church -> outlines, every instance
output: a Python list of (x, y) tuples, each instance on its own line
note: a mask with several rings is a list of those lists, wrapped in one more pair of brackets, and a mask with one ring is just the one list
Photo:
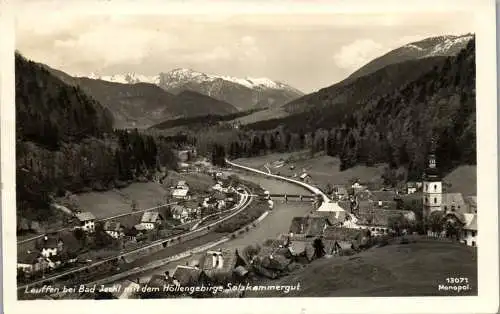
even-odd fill
[(451, 222), (459, 224), (461, 228), (460, 241), (469, 246), (477, 246), (477, 201), (476, 196), (463, 197), (462, 193), (444, 193), (443, 188), (443, 182), (442, 177), (436, 163), (436, 158), (435, 154), (430, 154), (428, 158), (428, 165), (424, 172), (422, 183), (423, 193), (423, 216), (426, 218), (434, 212), (439, 211), (443, 213), (445, 218), (445, 222)]

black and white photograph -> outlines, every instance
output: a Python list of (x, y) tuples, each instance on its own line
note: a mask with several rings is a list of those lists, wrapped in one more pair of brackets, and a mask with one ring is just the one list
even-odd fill
[[(499, 290), (485, 285), (498, 280), (498, 255), (495, 25), (494, 1), (477, 1), (477, 6), (458, 2), (435, 1), (435, 6), (390, 2), (394, 7), (352, 3), (326, 9), (291, 1), (289, 9), (281, 1), (240, 5), (215, 1), (150, 2), (88, 1), (24, 1), (12, 5), (12, 44), (11, 59), (10, 83), (4, 67), (1, 83), (12, 87), (12, 103), (2, 102), (2, 126), (2, 183), (10, 204), (3, 195), (4, 281), (12, 279), (4, 288), (17, 306), (35, 306), (37, 299), (54, 306), (61, 300), (115, 300), (92, 306), (119, 305), (130, 311), (120, 300), (133, 299), (139, 311), (153, 298), (167, 306), (172, 298), (186, 300), (200, 311), (201, 298), (229, 304), (251, 313), (270, 311), (245, 309), (242, 302), (295, 302), (296, 308), (286, 313), (313, 313), (302, 303), (313, 297), (331, 302), (331, 311), (350, 312), (349, 308), (334, 308), (338, 298), (346, 302), (392, 297), (397, 301), (428, 297), (458, 306), (463, 299), (478, 305), (480, 297)], [(3, 136), (8, 127), (14, 146), (7, 147)], [(392, 309), (385, 304), (386, 311), (412, 311), (411, 307)], [(85, 306), (71, 305), (71, 310), (83, 311)], [(446, 309), (458, 314), (466, 308)]]

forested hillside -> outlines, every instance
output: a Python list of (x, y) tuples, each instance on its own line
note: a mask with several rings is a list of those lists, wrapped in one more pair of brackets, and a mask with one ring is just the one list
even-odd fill
[(336, 116), (342, 119), (344, 111), (351, 111), (363, 106), (367, 102), (374, 97), (390, 93), (398, 89), (415, 80), (424, 74), (430, 71), (436, 66), (442, 63), (447, 57), (434, 57), (418, 60), (411, 60), (395, 64), (391, 64), (371, 74), (354, 79), (345, 80), (331, 86), (321, 89), (317, 92), (306, 95), (285, 105), (285, 110), (291, 114), (298, 113), (313, 109), (319, 109), (325, 107), (335, 107)]
[[(349, 104), (315, 106), (311, 110), (284, 118), (250, 124), (231, 137), (239, 138), (225, 145), (224, 153), (234, 158), (244, 156), (249, 156), (277, 150), (285, 151), (309, 148), (313, 151), (326, 151), (328, 155), (340, 157), (342, 170), (360, 163), (369, 165), (381, 162), (388, 162), (394, 168), (403, 166), (409, 170), (409, 178), (418, 179), (424, 166), (425, 157), (430, 148), (430, 144), (434, 139), (440, 168), (445, 172), (460, 164), (476, 164), (475, 41), (474, 39), (456, 56), (439, 59), (425, 72), (398, 88), (386, 89), (384, 93), (372, 94), (370, 98), (355, 105)], [(418, 68), (420, 61), (423, 66), (430, 63), (427, 59), (417, 60), (414, 67)]]
[(16, 53), (16, 135), (17, 197), (18, 215), (35, 221), (50, 220), (53, 213), (48, 205), (53, 198), (64, 195), (67, 191), (78, 192), (91, 189), (102, 190), (125, 185), (129, 182), (150, 178), (160, 166), (176, 167), (176, 160), (171, 149), (171, 141), (141, 134), (136, 131), (115, 131), (112, 127), (113, 120), (110, 112), (98, 102), (85, 94), (78, 87), (67, 85), (47, 71), (44, 67), (21, 56)]

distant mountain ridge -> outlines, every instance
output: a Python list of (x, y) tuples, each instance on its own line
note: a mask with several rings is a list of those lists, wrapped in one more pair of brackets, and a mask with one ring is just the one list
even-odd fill
[(260, 107), (278, 107), (303, 95), (301, 91), (287, 84), (266, 78), (240, 78), (228, 76), (214, 75), (183, 68), (178, 68), (168, 72), (163, 72), (155, 76), (146, 76), (133, 73), (118, 74), (109, 76), (101, 76), (91, 73), (87, 78), (102, 80), (117, 83), (127, 84), (146, 83), (154, 84), (173, 94), (178, 94), (184, 91), (192, 91), (200, 93), (231, 104), (242, 110), (247, 110)]
[[(114, 117), (114, 128), (129, 128), (133, 127), (144, 128), (169, 119), (200, 116), (211, 114), (221, 115), (235, 113), (239, 110), (230, 104), (193, 91), (187, 94), (174, 95), (168, 92), (154, 84), (141, 82), (131, 83), (120, 83), (124, 78), (115, 77), (115, 82), (92, 78), (82, 77), (73, 77), (61, 71), (46, 66), (47, 69), (64, 82), (71, 85), (80, 87), (88, 94), (93, 97), (111, 111)], [(130, 82), (141, 77), (129, 75)]]
[(360, 68), (350, 75), (347, 80), (355, 79), (372, 73), (388, 65), (411, 60), (441, 56), (453, 56), (458, 54), (461, 50), (465, 48), (470, 40), (474, 38), (474, 34), (466, 34), (462, 35), (446, 35), (427, 38), (419, 41), (410, 43), (389, 52), (373, 60)]

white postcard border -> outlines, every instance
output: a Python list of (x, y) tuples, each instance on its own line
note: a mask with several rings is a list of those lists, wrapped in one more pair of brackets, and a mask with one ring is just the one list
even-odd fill
[(16, 271), (15, 258), (16, 254), (15, 205), (15, 166), (14, 47), (13, 12), (23, 7), (11, 7), (9, 16), (5, 7), (9, 5), (5, 0), (0, 10), (0, 59), (1, 177), (2, 187), (3, 289), (5, 312), (10, 313), (90, 313), (156, 312), (187, 313), (205, 312), (232, 313), (238, 312), (255, 313), (314, 313), (318, 312), (341, 313), (391, 312), (410, 313), (429, 313), (496, 312), (498, 307), (498, 242), (497, 121), (496, 31), (494, 1), (396, 1), (309, 1), (288, 1), (286, 6), (280, 1), (209, 1), (133, 1), (122, 1), (118, 7), (118, 1), (57, 1), (38, 1), (41, 9), (52, 10), (65, 6), (74, 8), (75, 12), (96, 13), (119, 10), (125, 14), (142, 14), (166, 12), (170, 14), (219, 13), (264, 13), (268, 14), (285, 13), (361, 13), (399, 12), (404, 11), (441, 12), (453, 10), (470, 10), (470, 17), (477, 20), (476, 34), (477, 102), (477, 143), (478, 147), (477, 168), (477, 194), (480, 210), (478, 223), (481, 230), (479, 234), (478, 265), (479, 297), (474, 297), (344, 298), (315, 298), (168, 300), (50, 301), (17, 301), (16, 290)]

